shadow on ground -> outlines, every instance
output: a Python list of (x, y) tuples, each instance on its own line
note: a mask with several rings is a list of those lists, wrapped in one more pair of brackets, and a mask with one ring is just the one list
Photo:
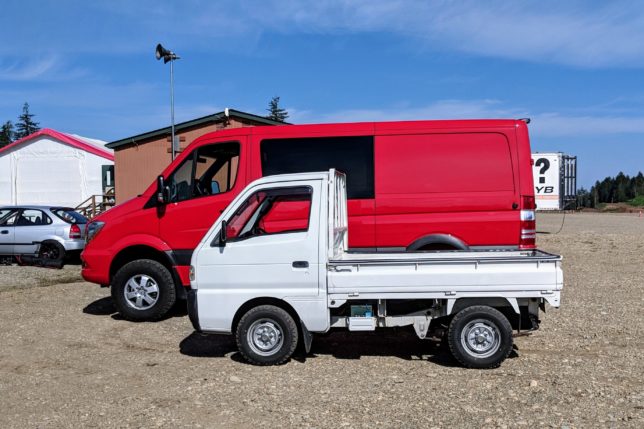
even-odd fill
[[(459, 366), (443, 344), (427, 340), (419, 340), (414, 333), (402, 330), (395, 330), (360, 333), (341, 331), (314, 336), (311, 352), (307, 355), (299, 347), (293, 359), (301, 362), (321, 356), (330, 355), (337, 359), (346, 359), (355, 360), (365, 356), (391, 356), (406, 360), (423, 360), (447, 367), (454, 367)], [(182, 340), (180, 344), (180, 353), (194, 357), (219, 358), (229, 358), (235, 361), (246, 363), (239, 353), (233, 337), (229, 335), (205, 335), (194, 332)], [(517, 353), (513, 352), (509, 358), (515, 357)]]
[[(101, 298), (89, 304), (83, 309), (83, 313), (98, 316), (111, 316), (112, 319), (117, 320), (124, 320), (122, 316), (119, 315), (111, 297), (107, 297)], [(166, 316), (155, 322), (166, 320), (175, 317), (183, 317), (187, 315), (187, 309), (186, 302), (179, 300)]]

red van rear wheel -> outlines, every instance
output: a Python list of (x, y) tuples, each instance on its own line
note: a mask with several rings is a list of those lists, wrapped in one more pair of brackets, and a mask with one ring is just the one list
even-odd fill
[(144, 259), (130, 262), (119, 269), (114, 277), (111, 287), (112, 298), (118, 311), (125, 319), (133, 321), (152, 321), (157, 320), (165, 316), (176, 302), (176, 293), (173, 279), (169, 270), (157, 261)]

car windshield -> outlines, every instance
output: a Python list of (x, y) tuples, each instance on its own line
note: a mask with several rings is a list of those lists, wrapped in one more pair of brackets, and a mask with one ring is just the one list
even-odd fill
[(73, 224), (83, 224), (88, 222), (88, 219), (82, 215), (76, 212), (72, 209), (66, 208), (51, 208), (51, 212), (59, 218), (68, 223)]

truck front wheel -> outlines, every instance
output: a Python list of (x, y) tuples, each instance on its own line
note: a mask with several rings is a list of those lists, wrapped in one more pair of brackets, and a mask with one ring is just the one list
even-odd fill
[(295, 350), (298, 342), (298, 328), (290, 314), (281, 308), (270, 305), (262, 305), (253, 308), (243, 315), (237, 326), (236, 333), (236, 341), (240, 352), (247, 361), (256, 365), (279, 365), (289, 359)]
[(129, 262), (119, 269), (113, 279), (111, 287), (112, 298), (119, 313), (126, 319), (132, 321), (153, 321), (164, 317), (176, 302), (176, 293), (173, 279), (169, 270), (162, 264), (154, 260), (142, 259)]
[(507, 318), (500, 312), (492, 307), (484, 306), (472, 306), (464, 309), (455, 315), (449, 326), (447, 337), (450, 351), (454, 358), (467, 368), (477, 368), (481, 369), (496, 368), (505, 360), (512, 350), (512, 328)]

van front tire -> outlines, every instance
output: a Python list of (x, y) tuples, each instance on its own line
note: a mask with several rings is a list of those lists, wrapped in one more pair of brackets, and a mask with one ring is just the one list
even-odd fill
[(270, 305), (262, 305), (253, 308), (243, 315), (237, 326), (236, 333), (236, 340), (239, 351), (248, 362), (255, 365), (276, 365), (284, 363), (291, 357), (295, 350), (298, 342), (298, 327), (291, 315), (281, 308)]
[(170, 271), (162, 264), (154, 260), (142, 259), (129, 262), (119, 269), (113, 279), (111, 287), (111, 294), (117, 310), (126, 320), (135, 321), (152, 321), (159, 320), (167, 314), (176, 302), (176, 292), (174, 282)]

